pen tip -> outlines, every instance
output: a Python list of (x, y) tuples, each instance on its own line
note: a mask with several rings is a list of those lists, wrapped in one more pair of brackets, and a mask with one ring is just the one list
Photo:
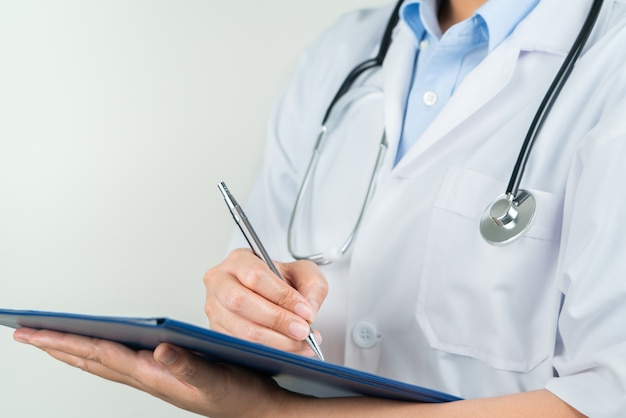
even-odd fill
[(313, 333), (311, 331), (311, 333), (307, 339), (307, 342), (315, 354), (320, 360), (325, 361), (325, 359), (319, 346), (319, 345), (316, 340)]

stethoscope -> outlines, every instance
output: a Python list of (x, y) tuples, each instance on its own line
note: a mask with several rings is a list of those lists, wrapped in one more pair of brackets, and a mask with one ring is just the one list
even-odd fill
[[(570, 75), (594, 27), (602, 6), (603, 0), (594, 0), (582, 27), (570, 50), (540, 104), (530, 125), (521, 147), (505, 193), (497, 197), (485, 210), (480, 221), (479, 228), (481, 235), (486, 242), (493, 245), (502, 245), (513, 242), (527, 231), (533, 221), (536, 211), (536, 201), (531, 192), (519, 188), (532, 149), (540, 130), (559, 94)], [(373, 68), (382, 66), (392, 40), (393, 31), (399, 20), (399, 10), (404, 0), (399, 0), (395, 6), (382, 38), (378, 52), (374, 58), (369, 59), (354, 67), (343, 82), (327, 108), (312, 156), (300, 187), (293, 209), (288, 228), (288, 248), (294, 259), (307, 259), (319, 264), (327, 264), (336, 260), (346, 253), (351, 244), (361, 222), (366, 207), (373, 194), (375, 181), (387, 147), (387, 141), (384, 132), (381, 139), (377, 158), (368, 189), (357, 220), (347, 239), (339, 246), (312, 253), (301, 253), (296, 250), (293, 240), (294, 221), (300, 212), (303, 199), (311, 187), (311, 179), (316, 169), (322, 146), (328, 130), (327, 125), (332, 116), (332, 112), (336, 105), (348, 95), (354, 82), (365, 72)]]

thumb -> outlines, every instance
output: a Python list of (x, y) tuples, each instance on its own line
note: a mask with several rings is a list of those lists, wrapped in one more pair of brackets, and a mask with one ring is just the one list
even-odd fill
[(198, 375), (203, 365), (201, 359), (188, 351), (164, 342), (156, 348), (153, 355), (155, 360), (162, 365), (176, 378), (192, 386), (198, 386), (199, 382)]
[(232, 385), (224, 384), (231, 381), (227, 375), (228, 371), (226, 367), (205, 360), (190, 351), (168, 343), (162, 343), (154, 350), (153, 355), (154, 360), (163, 367), (171, 378), (162, 380), (175, 380), (176, 384), (153, 388), (156, 395), (178, 407), (194, 412), (203, 416), (225, 416), (224, 412), (233, 412), (229, 416), (242, 416), (244, 411), (240, 410), (247, 405), (241, 402), (242, 390), (232, 390)]
[[(172, 378), (181, 384), (155, 390), (158, 396), (177, 406), (204, 416), (262, 416), (277, 395), (282, 394), (282, 390), (271, 378), (257, 374), (243, 368), (208, 361), (183, 348), (167, 343), (162, 343), (154, 350), (153, 355), (154, 360), (165, 368)], [(244, 395), (251, 402), (242, 402)]]

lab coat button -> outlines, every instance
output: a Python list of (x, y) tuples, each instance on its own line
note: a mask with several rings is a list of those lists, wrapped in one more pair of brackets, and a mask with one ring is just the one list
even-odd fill
[(371, 323), (362, 321), (355, 325), (353, 329), (352, 335), (353, 339), (357, 346), (361, 348), (371, 348), (375, 346), (378, 342), (379, 336), (375, 327)]
[(436, 93), (432, 91), (426, 91), (423, 96), (423, 100), (424, 104), (430, 107), (430, 106), (434, 106), (437, 102), (438, 101), (438, 97)]

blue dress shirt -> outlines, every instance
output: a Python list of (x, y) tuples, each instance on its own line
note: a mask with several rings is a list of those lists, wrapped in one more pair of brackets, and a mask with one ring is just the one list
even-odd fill
[(456, 87), (486, 56), (510, 34), (518, 23), (523, 20), (540, 0), (489, 0), (476, 11), (473, 16), (452, 26), (442, 35), (438, 20), (438, 0), (411, 0), (404, 3), (400, 11), (400, 16), (416, 35), (416, 45), (414, 71), (405, 111), (403, 127), (396, 159), (396, 164), (418, 139), (452, 95)]

